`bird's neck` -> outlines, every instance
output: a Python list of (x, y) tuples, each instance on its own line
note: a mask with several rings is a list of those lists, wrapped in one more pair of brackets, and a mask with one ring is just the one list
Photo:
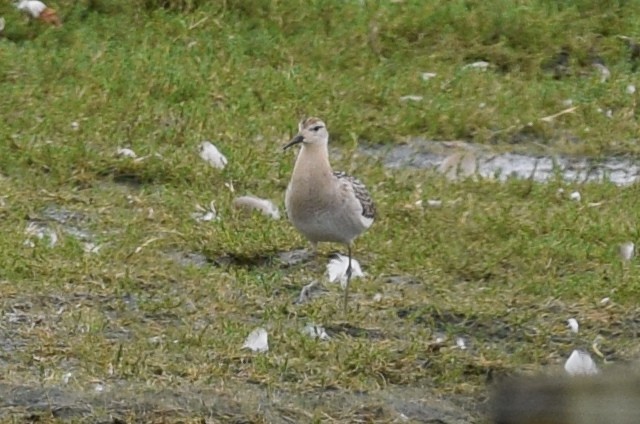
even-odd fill
[(303, 145), (298, 155), (293, 172), (294, 177), (312, 181), (318, 178), (326, 177), (332, 175), (332, 169), (329, 161), (327, 144), (318, 145), (314, 144), (309, 144), (307, 145)]

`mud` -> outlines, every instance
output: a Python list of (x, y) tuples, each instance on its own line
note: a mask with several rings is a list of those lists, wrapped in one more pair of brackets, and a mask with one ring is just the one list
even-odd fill
[(496, 152), (486, 146), (463, 142), (437, 142), (416, 138), (408, 140), (405, 144), (389, 146), (371, 145), (360, 148), (363, 154), (377, 158), (388, 168), (397, 168), (434, 169), (452, 178), (476, 175), (487, 178), (496, 178), (503, 180), (510, 178), (530, 178), (539, 182), (545, 182), (559, 177), (569, 182), (609, 182), (619, 185), (628, 185), (637, 181), (640, 176), (640, 162), (628, 157), (611, 157), (601, 158), (573, 157), (542, 153), (518, 152)]

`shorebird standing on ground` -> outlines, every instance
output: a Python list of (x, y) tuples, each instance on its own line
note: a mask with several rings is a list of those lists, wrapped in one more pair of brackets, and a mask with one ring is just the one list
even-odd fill
[(299, 122), (299, 133), (283, 148), (286, 149), (297, 144), (303, 144), (296, 160), (292, 175), (285, 194), (285, 203), (288, 216), (294, 227), (310, 241), (315, 251), (318, 242), (336, 242), (346, 244), (348, 251), (347, 281), (344, 296), (344, 309), (347, 310), (348, 290), (352, 272), (352, 241), (372, 225), (375, 215), (375, 206), (365, 186), (357, 179), (341, 172), (334, 172), (331, 167), (328, 155), (328, 143), (329, 135), (324, 122), (317, 118), (309, 118)]

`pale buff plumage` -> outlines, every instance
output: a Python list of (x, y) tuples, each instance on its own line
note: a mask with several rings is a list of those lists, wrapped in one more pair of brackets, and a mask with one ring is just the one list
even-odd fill
[(346, 174), (332, 171), (328, 155), (328, 143), (329, 135), (324, 123), (319, 118), (309, 118), (300, 122), (298, 133), (285, 148), (298, 144), (302, 145), (295, 164), (291, 178), (285, 194), (285, 203), (288, 216), (294, 227), (308, 239), (315, 248), (318, 242), (336, 242), (345, 244), (348, 248), (349, 260), (344, 305), (346, 309), (351, 271), (351, 249), (354, 239), (371, 226), (375, 217), (375, 206), (364, 185), (358, 180)]

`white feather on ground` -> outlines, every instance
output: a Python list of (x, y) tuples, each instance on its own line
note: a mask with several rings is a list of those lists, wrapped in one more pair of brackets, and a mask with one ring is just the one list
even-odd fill
[(233, 200), (233, 204), (235, 208), (246, 210), (255, 210), (260, 211), (264, 215), (272, 218), (276, 220), (280, 220), (280, 213), (278, 208), (269, 200), (260, 198), (253, 196), (248, 195), (244, 196), (237, 197)]
[(574, 318), (569, 318), (567, 321), (567, 325), (570, 330), (574, 333), (578, 333), (579, 331), (579, 325), (578, 321)]
[(201, 158), (211, 165), (213, 167), (219, 169), (224, 169), (228, 162), (226, 157), (209, 141), (205, 141), (200, 144), (199, 154)]
[(263, 328), (257, 328), (250, 333), (246, 339), (242, 347), (244, 349), (249, 349), (255, 352), (266, 352), (269, 350), (268, 343), (268, 336), (267, 331)]
[(40, 15), (47, 7), (43, 2), (34, 0), (22, 0), (16, 4), (17, 9), (23, 12), (27, 13), (34, 18), (38, 18)]
[[(338, 254), (337, 257), (331, 259), (327, 266), (327, 270), (329, 282), (332, 283), (336, 281), (339, 281), (343, 290), (346, 286), (347, 280), (347, 275), (346, 275), (349, 262), (349, 257)], [(351, 279), (364, 276), (359, 263), (356, 259), (352, 258), (351, 262), (352, 268)]]
[(619, 254), (622, 260), (626, 262), (630, 261), (633, 257), (634, 255), (635, 247), (634, 243), (629, 241), (629, 242), (622, 243), (619, 247)]
[(137, 158), (137, 156), (135, 152), (131, 149), (127, 148), (118, 148), (116, 154), (121, 157), (133, 158)]
[(564, 366), (565, 370), (568, 374), (572, 376), (583, 375), (596, 375), (599, 371), (595, 363), (591, 357), (587, 352), (580, 350), (573, 350), (570, 356), (566, 362)]

